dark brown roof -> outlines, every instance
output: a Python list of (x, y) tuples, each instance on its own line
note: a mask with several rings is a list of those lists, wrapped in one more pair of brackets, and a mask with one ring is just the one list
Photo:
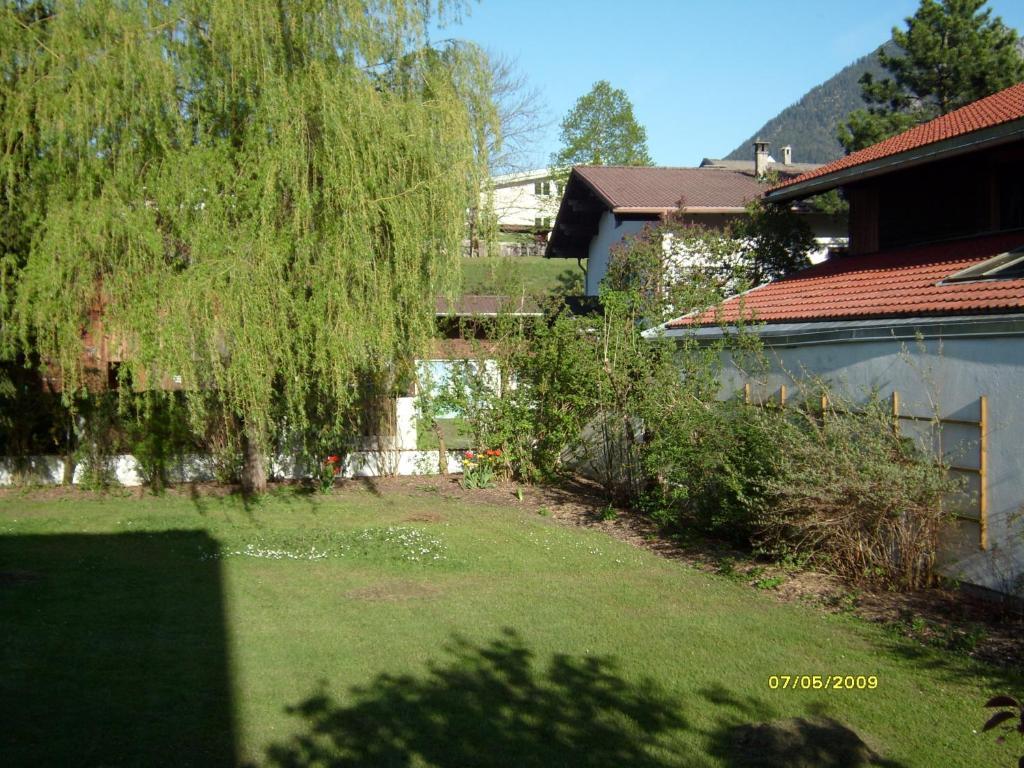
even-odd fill
[(592, 237), (596, 234), (602, 214), (609, 211), (626, 218), (652, 221), (683, 206), (684, 210), (694, 215), (718, 213), (740, 214), (747, 203), (761, 195), (769, 185), (748, 173), (717, 169), (620, 166), (576, 166), (571, 171), (547, 247), (545, 256), (560, 258), (586, 258)]
[(759, 196), (768, 186), (751, 175), (737, 171), (707, 168), (640, 167), (628, 166), (577, 166), (572, 171), (590, 186), (610, 209), (675, 209), (682, 205), (691, 208), (742, 208), (751, 200)]

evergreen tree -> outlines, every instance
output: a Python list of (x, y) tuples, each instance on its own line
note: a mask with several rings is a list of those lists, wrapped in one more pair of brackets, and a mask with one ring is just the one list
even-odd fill
[(652, 162), (648, 152), (646, 130), (635, 120), (632, 104), (623, 90), (613, 88), (606, 80), (596, 82), (590, 92), (580, 97), (561, 123), (561, 136), (562, 148), (552, 156), (552, 165), (566, 174), (573, 165), (617, 165), (650, 166)]
[(257, 491), (265, 484), (262, 460), (276, 441), (303, 439), (329, 429), (338, 435), (356, 404), (393, 393), (432, 334), (434, 295), (454, 288), (466, 209), (474, 201), (486, 166), (480, 134), (492, 117), (486, 103), (474, 103), (480, 56), (454, 49), (439, 55), (427, 46), (427, 29), (447, 3), (418, 0), (250, 0), (244, 4), (214, 0), (149, 0), (53, 2), (46, 4), (9, 2), (0, 11), (0, 198), (4, 238), (16, 244), (0, 260), (0, 358), (37, 360), (58, 367), (69, 399), (88, 384), (82, 368), (83, 333), (102, 317), (102, 343), (122, 351), (121, 380), (162, 396), (160, 382), (181, 382), (197, 429), (213, 420), (226, 426), (247, 461), (242, 483)]
[(837, 136), (848, 153), (861, 149), (915, 125), (951, 111), (1024, 80), (1024, 62), (1018, 49), (1019, 37), (985, 6), (987, 0), (922, 0), (915, 15), (906, 19), (907, 30), (892, 29), (896, 51), (879, 50), (880, 63), (892, 76), (877, 80), (868, 72), (861, 79), (862, 95), (868, 107), (851, 112)]

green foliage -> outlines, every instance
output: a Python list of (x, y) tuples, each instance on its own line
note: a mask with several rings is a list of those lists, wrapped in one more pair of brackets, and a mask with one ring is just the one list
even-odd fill
[(914, 16), (906, 18), (906, 30), (893, 28), (894, 51), (879, 50), (879, 61), (890, 76), (877, 81), (869, 71), (861, 77), (862, 96), (869, 107), (852, 112), (839, 130), (838, 137), (847, 153), (861, 149), (915, 125), (951, 111), (1024, 80), (1024, 61), (1018, 49), (1020, 39), (1016, 31), (1006, 25), (985, 6), (987, 0), (922, 0)]
[(465, 258), (461, 259), (462, 287), (463, 293), (487, 295), (545, 297), (557, 294), (568, 295), (581, 295), (584, 274), (574, 261), (531, 256), (499, 257)]
[(621, 309), (637, 309), (648, 325), (655, 325), (680, 315), (687, 309), (711, 306), (723, 297), (746, 287), (745, 275), (751, 266), (750, 253), (729, 226), (711, 228), (694, 222), (678, 211), (658, 224), (649, 225), (640, 232), (612, 247), (607, 273), (602, 286), (606, 294), (625, 303)]
[(613, 165), (646, 166), (653, 165), (647, 146), (646, 129), (635, 120), (632, 104), (624, 91), (612, 87), (608, 81), (602, 80), (595, 83), (588, 93), (580, 97), (561, 122), (561, 149), (552, 155), (551, 163), (554, 168), (561, 170), (564, 176), (573, 165)]
[[(602, 293), (602, 312), (596, 316), (573, 316), (556, 302), (548, 306), (544, 318), (499, 317), (490, 323), (487, 344), (480, 344), (469, 359), (455, 363), (447, 384), (435, 395), (421, 395), (421, 409), (454, 412), (462, 419), (473, 445), (499, 446), (508, 457), (512, 476), (528, 481), (557, 478), (587, 465), (612, 497), (628, 500), (638, 498), (650, 481), (642, 465), (649, 433), (660, 420), (660, 411), (679, 403), (710, 398), (718, 359), (716, 349), (691, 346), (681, 350), (665, 339), (643, 337), (644, 329), (691, 308), (706, 308), (723, 294), (717, 281), (732, 281), (733, 273), (718, 263), (734, 250), (735, 242), (714, 231), (691, 228), (675, 220), (635, 238), (620, 256)], [(705, 243), (705, 255), (714, 262), (664, 286), (645, 279), (648, 265), (667, 267), (661, 242), (672, 234), (690, 236), (688, 244)], [(680, 366), (687, 372), (680, 388)]]
[(752, 285), (758, 285), (810, 266), (809, 253), (815, 246), (813, 234), (806, 222), (794, 213), (789, 206), (769, 203), (756, 198), (747, 205), (746, 216), (739, 219), (736, 225), (736, 235), (749, 255), (745, 278)]
[(85, 489), (106, 489), (118, 484), (114, 462), (116, 456), (124, 451), (127, 441), (119, 416), (117, 399), (109, 394), (84, 401), (81, 405), (75, 419), (76, 448), (73, 454), (73, 461), (79, 468), (79, 486)]
[(753, 586), (758, 589), (765, 590), (773, 590), (785, 583), (785, 577), (778, 575), (772, 576), (761, 576), (753, 581)]
[(137, 464), (137, 470), (146, 484), (153, 492), (158, 493), (174, 480), (172, 471), (186, 455), (198, 453), (201, 448), (201, 444), (191, 427), (183, 397), (179, 395), (166, 397), (160, 397), (147, 393), (133, 398), (126, 420), (128, 447)]
[(718, 227), (709, 227), (694, 223), (682, 212), (678, 212), (613, 247), (605, 283), (610, 290), (635, 291), (645, 304), (646, 317), (655, 324), (679, 316), (684, 308), (708, 307), (725, 297), (809, 266), (808, 255), (815, 245), (812, 233), (806, 223), (786, 207), (755, 200), (748, 204), (746, 215), (733, 223)]
[(833, 189), (808, 199), (806, 202), (816, 211), (834, 216), (847, 216), (849, 212), (849, 203), (842, 195), (839, 189)]
[(124, 353), (123, 375), (138, 388), (157, 388), (170, 376), (180, 377), (194, 421), (213, 421), (243, 435), (242, 443), (264, 454), (281, 435), (344, 428), (356, 400), (392, 392), (432, 333), (434, 296), (454, 289), (466, 209), (476, 198), (486, 163), (486, 131), (492, 118), (480, 51), (463, 45), (433, 51), (426, 43), (436, 4), (396, 0), (349, 3), (272, 2), (133, 2), (58, 4), (43, 14), (8, 4), (0, 13), (0, 194), (7, 208), (4, 226), (21, 226), (0, 267), (0, 353), (10, 359), (21, 353), (58, 366), (68, 395), (87, 385), (82, 366), (82, 332), (101, 314), (105, 342)]
[(0, 455), (18, 460), (34, 455), (65, 453), (72, 443), (72, 417), (58, 395), (48, 391), (36, 367), (26, 365), (19, 360), (8, 363), (0, 362)]
[(596, 397), (594, 377), (598, 371), (592, 347), (578, 342), (583, 320), (554, 309), (544, 318), (519, 318), (507, 315), (493, 320), (487, 335), (491, 341), (485, 345), (478, 343), (468, 359), (453, 361), (449, 378), (432, 397), (423, 386), (418, 404), (422, 413), (440, 412), (457, 414), (472, 445), (491, 446), (502, 451), (512, 476), (529, 481), (557, 476), (561, 471), (561, 455), (566, 446), (576, 441), (588, 420), (587, 409)]
[(322, 493), (328, 493), (334, 486), (335, 482), (341, 474), (342, 470), (342, 457), (338, 454), (330, 454), (320, 461), (314, 462), (310, 468), (313, 480), (318, 490)]
[(662, 480), (659, 499), (662, 517), (680, 525), (694, 525), (738, 544), (752, 546), (780, 561), (799, 561), (832, 570), (861, 583), (910, 591), (927, 585), (934, 579), (939, 540), (951, 513), (943, 510), (942, 500), (958, 487), (940, 460), (897, 433), (890, 412), (876, 399), (855, 408), (851, 402), (829, 408), (826, 412), (801, 404), (784, 408), (753, 405), (735, 401), (707, 403), (704, 408), (666, 413), (647, 456)]
[[(678, 216), (651, 227), (616, 248), (602, 290), (600, 316), (572, 316), (556, 303), (549, 306), (544, 318), (501, 317), (490, 322), (487, 345), (479, 344), (470, 359), (454, 363), (450, 378), (438, 393), (420, 395), (421, 413), (457, 413), (473, 445), (499, 446), (510, 458), (509, 467), (514, 477), (529, 481), (551, 479), (587, 466), (613, 498), (632, 501), (672, 474), (677, 448), (691, 444), (677, 439), (685, 423), (693, 427), (715, 397), (722, 345), (679, 344), (657, 336), (645, 337), (644, 331), (692, 309), (703, 309), (747, 285), (749, 280), (776, 273), (790, 254), (781, 235), (786, 215), (758, 208), (740, 238), (730, 229), (711, 229), (695, 225)], [(752, 340), (743, 333), (727, 342), (738, 349)], [(710, 436), (722, 437), (715, 424), (702, 422)], [(725, 517), (736, 517), (727, 502)], [(760, 226), (767, 220), (776, 230)]]
[(674, 510), (676, 524), (693, 525), (717, 537), (744, 546), (749, 546), (755, 538), (766, 501), (764, 485), (773, 475), (777, 449), (770, 425), (761, 412), (735, 400), (720, 403), (712, 400), (703, 400), (691, 407), (678, 407), (667, 413), (648, 448), (648, 469), (661, 479), (657, 494), (663, 517), (667, 511)]

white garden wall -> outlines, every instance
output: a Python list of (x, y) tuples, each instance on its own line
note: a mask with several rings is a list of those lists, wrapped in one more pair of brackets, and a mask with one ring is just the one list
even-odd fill
[[(436, 451), (396, 450), (392, 451), (359, 451), (347, 455), (341, 474), (345, 478), (422, 475), (438, 474), (438, 455)], [(64, 472), (64, 460), (57, 456), (35, 456), (22, 460), (0, 459), (0, 486), (43, 484), (48, 485), (61, 484)], [(208, 456), (196, 455), (184, 458), (172, 473), (172, 481), (177, 483), (213, 481), (215, 476), (212, 460)], [(110, 468), (118, 483), (127, 487), (141, 486), (144, 482), (134, 457), (130, 455), (112, 456)], [(272, 479), (294, 480), (308, 478), (309, 474), (291, 457), (279, 457), (269, 461), (268, 472)], [(461, 452), (449, 451), (447, 458), (449, 474), (461, 473)], [(77, 485), (83, 481), (83, 465), (77, 465), (72, 482)]]

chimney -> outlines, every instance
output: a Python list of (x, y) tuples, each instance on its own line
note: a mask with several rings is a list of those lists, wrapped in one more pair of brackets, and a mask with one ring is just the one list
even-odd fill
[(782, 146), (782, 163), (787, 166), (792, 164), (792, 148), (790, 145)]
[(769, 161), (769, 151), (768, 153), (769, 142), (758, 139), (754, 141), (755, 176), (759, 178), (763, 177), (767, 173)]

